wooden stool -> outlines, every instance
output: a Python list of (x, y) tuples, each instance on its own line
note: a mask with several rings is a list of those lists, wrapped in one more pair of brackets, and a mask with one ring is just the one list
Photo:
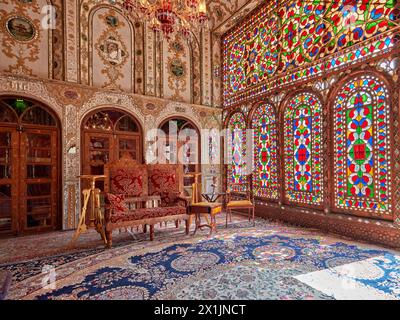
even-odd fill
[[(195, 215), (195, 229), (193, 235), (195, 235), (198, 229), (202, 229), (204, 227), (210, 228), (210, 236), (215, 229), (216, 231), (216, 215), (222, 211), (222, 204), (220, 203), (198, 202), (200, 203), (195, 203), (189, 206), (188, 213), (190, 215)], [(201, 224), (201, 215), (207, 215), (209, 214), (211, 219), (209, 224)]]

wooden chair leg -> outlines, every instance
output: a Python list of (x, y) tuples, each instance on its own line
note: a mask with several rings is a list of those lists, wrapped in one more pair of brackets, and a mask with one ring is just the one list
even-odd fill
[(216, 233), (216, 216), (215, 214), (211, 214), (211, 227), (210, 236), (214, 230)]
[(106, 231), (107, 247), (108, 248), (110, 249), (112, 246), (112, 231)]
[(228, 217), (230, 209), (226, 209), (226, 229), (228, 226)]
[(185, 232), (186, 230), (186, 235), (188, 235), (190, 230), (190, 226), (189, 219), (191, 218), (189, 218), (185, 220), (185, 230), (186, 228)]
[(143, 225), (143, 233), (147, 233), (147, 225), (145, 225), (147, 224)]
[(255, 207), (253, 207), (253, 226), (255, 226)]
[(176, 228), (179, 228), (179, 220), (176, 220), (175, 223)]
[(150, 225), (150, 240), (153, 241), (154, 239), (154, 225)]

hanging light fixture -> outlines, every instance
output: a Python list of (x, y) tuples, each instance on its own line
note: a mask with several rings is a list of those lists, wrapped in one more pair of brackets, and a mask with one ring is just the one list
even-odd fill
[(207, 13), (205, 0), (113, 0), (113, 3), (117, 3), (121, 5), (126, 15), (138, 20), (146, 20), (149, 24), (152, 30), (163, 34), (165, 38), (169, 39), (171, 34), (178, 31), (185, 39), (191, 40), (192, 31), (199, 30), (208, 26), (209, 19)]

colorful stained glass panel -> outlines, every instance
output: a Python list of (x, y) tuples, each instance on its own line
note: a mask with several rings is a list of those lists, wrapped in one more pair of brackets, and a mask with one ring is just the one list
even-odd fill
[(228, 146), (230, 154), (230, 163), (228, 166), (228, 185), (232, 184), (239, 185), (243, 185), (247, 182), (246, 167), (246, 124), (244, 116), (242, 113), (239, 112), (232, 115), (229, 121), (228, 129), (229, 131)]
[(253, 195), (260, 197), (264, 197), (270, 199), (278, 199), (278, 183), (277, 160), (277, 141), (276, 120), (274, 108), (271, 104), (266, 103), (257, 107), (253, 115), (252, 124), (254, 135), (254, 156), (253, 179)]
[(390, 145), (389, 141), (390, 131), (390, 115), (388, 103), (388, 94), (386, 86), (377, 78), (369, 75), (365, 75), (350, 81), (343, 86), (337, 96), (334, 106), (334, 116), (335, 152), (334, 156), (335, 192), (335, 206), (342, 209), (379, 214), (391, 214), (391, 190), (390, 167)]
[(323, 179), (322, 175), (323, 171), (322, 150), (321, 144), (322, 138), (322, 109), (320, 100), (312, 93), (305, 92), (297, 95), (289, 101), (284, 114), (284, 142), (285, 194), (287, 199), (292, 202), (302, 203), (314, 205), (320, 205), (323, 200)]
[[(399, 27), (395, 6), (397, 1), (375, 1), (363, 0), (351, 1), (347, 0), (329, 1), (316, 0), (307, 2), (290, 0), (291, 1), (269, 1), (254, 14), (227, 33), (224, 38), (224, 95), (226, 99), (246, 89), (262, 83), (274, 76), (283, 73), (295, 76), (297, 71), (292, 70), (302, 67), (309, 63), (318, 63), (321, 59), (328, 60), (330, 56), (360, 43), (371, 40), (371, 44), (358, 48), (358, 53), (353, 51), (352, 56), (337, 57), (333, 56), (331, 61), (324, 62), (330, 64), (326, 69), (334, 68), (336, 63), (350, 62), (371, 51), (370, 45), (375, 47), (372, 51), (382, 50), (388, 46), (386, 39), (376, 46), (374, 40), (388, 32)], [(308, 72), (315, 72), (312, 67)], [(389, 43), (393, 37), (389, 36)]]

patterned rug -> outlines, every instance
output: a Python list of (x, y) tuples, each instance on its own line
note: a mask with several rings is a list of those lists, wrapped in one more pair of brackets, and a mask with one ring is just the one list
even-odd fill
[(204, 233), (197, 236), (182, 237), (183, 227), (175, 231), (180, 233), (181, 237), (168, 240), (158, 232), (159, 240), (152, 242), (140, 240), (121, 244), (110, 250), (90, 249), (27, 261), (1, 265), (0, 270), (9, 270), (14, 276), (8, 299), (206, 299), (349, 299), (353, 298), (374, 299), (400, 299), (400, 253), (323, 234), (315, 230), (291, 227), (258, 219), (254, 228), (248, 221), (236, 221), (227, 229), (221, 227), (213, 237), (206, 237)]

